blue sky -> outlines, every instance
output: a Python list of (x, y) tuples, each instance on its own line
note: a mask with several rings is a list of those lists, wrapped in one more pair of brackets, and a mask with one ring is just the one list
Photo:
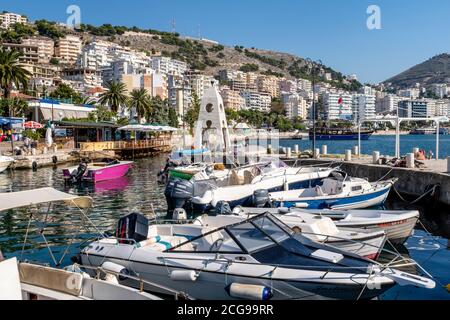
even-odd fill
[[(450, 43), (448, 36), (450, 29), (450, 1), (439, 0), (248, 0), (96, 0), (2, 0), (0, 9), (25, 14), (33, 20), (43, 18), (50, 20), (65, 22), (67, 18), (66, 7), (72, 3), (81, 7), (82, 22), (97, 25), (107, 23), (157, 29), (170, 31), (172, 19), (176, 19), (176, 31), (184, 35), (197, 36), (199, 28), (203, 37), (216, 40), (227, 45), (241, 45), (287, 52), (314, 59), (320, 59), (326, 64), (345, 74), (356, 73), (361, 81), (374, 83), (382, 81), (439, 53), (450, 52)], [(367, 7), (373, 4), (381, 8), (381, 30), (370, 30), (366, 27)]]

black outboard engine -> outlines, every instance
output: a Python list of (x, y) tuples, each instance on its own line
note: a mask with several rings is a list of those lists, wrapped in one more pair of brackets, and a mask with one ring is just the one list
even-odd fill
[(116, 236), (119, 240), (119, 243), (130, 243), (125, 239), (134, 240), (140, 242), (146, 240), (148, 236), (149, 222), (146, 217), (139, 213), (132, 213), (124, 217), (119, 220), (116, 231)]
[(232, 215), (232, 211), (230, 206), (228, 202), (224, 201), (219, 201), (216, 205), (214, 212), (215, 215)]
[(259, 190), (254, 191), (252, 199), (253, 205), (258, 208), (270, 207), (270, 199), (268, 190), (261, 189)]
[(76, 183), (80, 183), (87, 170), (87, 163), (81, 162), (76, 170), (74, 170), (70, 176), (70, 182), (74, 184)]
[(180, 179), (175, 184), (172, 191), (171, 198), (173, 202), (174, 207), (177, 208), (183, 208), (188, 200), (192, 198), (194, 194), (194, 183), (191, 181)]
[(175, 208), (174, 202), (172, 198), (172, 192), (174, 188), (176, 183), (181, 179), (172, 179), (168, 180), (168, 181), (165, 188), (164, 195), (166, 199), (168, 210), (168, 214), (171, 214), (176, 207)]

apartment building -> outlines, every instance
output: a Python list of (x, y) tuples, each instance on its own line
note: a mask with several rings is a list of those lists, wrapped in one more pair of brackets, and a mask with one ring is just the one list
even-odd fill
[(115, 60), (107, 67), (100, 68), (102, 75), (103, 83), (105, 84), (111, 81), (119, 82), (122, 78), (123, 75), (134, 74), (149, 74), (153, 72), (152, 68), (146, 67), (142, 67), (141, 65), (133, 63), (132, 61), (126, 60)]
[(4, 43), (0, 45), (2, 46), (1, 47), (6, 50), (14, 50), (18, 51), (22, 53), (22, 55), (19, 59), (19, 63), (24, 65), (29, 64), (37, 64), (39, 61), (39, 50), (37, 46), (33, 45), (20, 44), (10, 43)]
[(248, 109), (256, 109), (260, 111), (266, 112), (270, 111), (272, 98), (271, 98), (270, 94), (261, 92), (247, 91), (243, 91), (242, 90), (241, 95), (245, 100), (245, 108)]
[(197, 73), (191, 73), (188, 77), (189, 79), (190, 87), (195, 91), (199, 98), (202, 98), (206, 89), (209, 88), (214, 85), (218, 85), (218, 82), (214, 77), (201, 74)]
[(61, 38), (56, 42), (55, 49), (55, 56), (59, 59), (60, 63), (64, 64), (68, 64), (72, 65), (76, 63), (81, 52), (82, 46), (82, 42), (80, 38), (76, 36), (72, 35), (67, 35), (63, 38)]
[(406, 88), (408, 89), (403, 89), (398, 91), (398, 96), (409, 99), (418, 99), (420, 95), (420, 89), (418, 88)]
[(227, 87), (228, 88), (222, 88), (221, 91), (221, 95), (223, 99), (224, 105), (225, 108), (237, 111), (241, 109), (246, 107), (246, 101), (244, 97), (242, 97), (238, 91), (231, 90), (231, 89)]
[(298, 90), (298, 84), (297, 82), (292, 80), (282, 79), (279, 83), (280, 88), (280, 92), (281, 94), (286, 93), (296, 93)]
[(301, 90), (308, 92), (311, 92), (312, 90), (312, 82), (306, 79), (298, 79), (297, 82), (298, 89)]
[(5, 12), (0, 14), (0, 28), (4, 29), (8, 29), (13, 25), (17, 23), (26, 24), (28, 23), (28, 18), (19, 14)]
[(375, 111), (379, 114), (389, 114), (396, 115), (399, 101), (407, 100), (406, 99), (393, 94), (389, 94), (379, 98), (376, 101)]
[(442, 99), (448, 95), (448, 87), (446, 83), (442, 83), (444, 84), (433, 84), (431, 87), (432, 92), (440, 99)]
[(55, 42), (50, 38), (46, 37), (42, 37), (38, 36), (40, 37), (34, 37), (23, 39), (21, 43), (26, 46), (38, 47), (38, 61), (39, 63), (48, 64), (55, 53)]
[(167, 81), (166, 75), (159, 73), (154, 73), (148, 74), (126, 74), (122, 75), (121, 81), (125, 86), (129, 94), (132, 90), (143, 88), (147, 90), (148, 94), (153, 97), (159, 96), (163, 100), (168, 98)]
[(168, 75), (176, 75), (180, 76), (184, 74), (188, 71), (189, 67), (187, 63), (167, 57), (160, 56), (158, 57), (153, 57), (151, 58), (151, 62), (152, 70), (153, 68), (156, 72), (161, 73)]
[(325, 120), (336, 120), (340, 119), (345, 120), (351, 120), (353, 117), (353, 109), (352, 111), (353, 103), (353, 96), (349, 94), (341, 93), (331, 93), (327, 92), (322, 95), (323, 99), (324, 116)]
[(398, 107), (398, 113), (399, 117), (415, 118), (428, 117), (434, 115), (434, 110), (429, 109), (428, 102), (425, 100), (413, 100), (409, 99), (405, 100), (399, 102)]
[(278, 77), (274, 76), (268, 76), (262, 75), (264, 76), (258, 76), (257, 80), (258, 90), (258, 91), (268, 93), (272, 98), (276, 98), (280, 96), (280, 81)]
[(363, 120), (375, 118), (376, 112), (375, 108), (376, 100), (375, 95), (367, 94), (354, 94), (353, 97), (352, 105), (353, 119), (358, 123), (363, 121)]
[(303, 119), (306, 119), (308, 115), (307, 112), (307, 101), (302, 96), (297, 93), (281, 93), (281, 99), (286, 112), (286, 116), (291, 119), (299, 117)]
[(85, 89), (100, 87), (102, 86), (102, 80), (101, 73), (98, 69), (78, 68), (67, 68), (62, 71), (61, 76), (63, 80), (81, 83)]

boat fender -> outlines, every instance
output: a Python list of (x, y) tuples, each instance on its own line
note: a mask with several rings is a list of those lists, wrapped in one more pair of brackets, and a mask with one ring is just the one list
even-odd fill
[(33, 171), (37, 171), (38, 165), (36, 161), (33, 161), (32, 164), (32, 169)]
[(290, 209), (285, 207), (281, 207), (279, 208), (278, 209), (278, 213), (284, 215), (284, 214), (288, 214), (290, 211)]
[(244, 209), (240, 206), (236, 206), (232, 211), (232, 214), (235, 215), (239, 216), (240, 215), (243, 213), (244, 213)]
[(173, 270), (170, 274), (170, 276), (171, 280), (176, 281), (188, 281), (195, 282), (197, 279), (199, 275), (196, 271), (192, 270)]
[(101, 266), (103, 270), (105, 270), (106, 274), (109, 271), (113, 273), (114, 274), (119, 274), (119, 280), (124, 281), (130, 273), (129, 272), (127, 268), (119, 264), (114, 263), (112, 262), (106, 261)]
[(308, 208), (309, 204), (307, 203), (303, 203), (299, 202), (301, 203), (295, 203), (295, 208)]
[(53, 164), (57, 164), (58, 159), (57, 156), (53, 156), (52, 158), (52, 162)]
[(176, 208), (173, 212), (173, 220), (187, 220), (187, 215), (186, 211), (182, 208)]
[(240, 299), (251, 300), (260, 300), (264, 301), (269, 300), (273, 297), (273, 293), (272, 289), (266, 286), (246, 284), (237, 283), (233, 283), (228, 286), (225, 289), (230, 296), (234, 298)]

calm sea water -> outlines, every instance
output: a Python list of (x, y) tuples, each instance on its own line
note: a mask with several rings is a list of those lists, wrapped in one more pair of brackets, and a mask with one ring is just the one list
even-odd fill
[[(416, 147), (423, 149), (428, 153), (431, 149), (435, 155), (436, 153), (436, 135), (402, 135), (400, 138), (400, 142), (401, 154), (403, 155), (412, 151)], [(372, 154), (373, 151), (380, 151), (380, 155), (395, 155), (395, 136), (388, 135), (386, 136), (373, 136), (369, 139), (361, 142), (361, 149), (362, 154)], [(352, 149), (352, 147), (358, 145), (358, 140), (354, 141), (316, 141), (317, 147), (321, 149), (322, 145), (327, 145), (329, 155), (330, 154), (344, 154), (346, 150)], [(439, 157), (443, 159), (450, 156), (450, 135), (440, 135), (439, 153)], [(312, 149), (312, 142), (308, 139), (304, 140), (280, 140), (280, 146), (285, 147), (292, 147), (298, 144), (301, 150)]]
[[(93, 197), (95, 205), (89, 213), (89, 217), (101, 231), (113, 231), (118, 218), (135, 210), (139, 211), (149, 216), (155, 213), (161, 216), (165, 214), (166, 206), (163, 194), (164, 188), (156, 183), (155, 176), (166, 160), (164, 155), (156, 158), (138, 160), (130, 173), (124, 178), (98, 184), (94, 187), (65, 188), (62, 178), (61, 168), (44, 168), (37, 171), (17, 171), (0, 174), (0, 192), (20, 191), (49, 186), (71, 193)], [(444, 209), (427, 205), (427, 210), (419, 207), (423, 215), (422, 220), (427, 230), (431, 231), (433, 236), (418, 228), (399, 251), (414, 258), (443, 285), (450, 283), (450, 253), (449, 249), (450, 227), (450, 214)], [(39, 223), (33, 223), (24, 253), (21, 253), (29, 216), (29, 210), (20, 209), (0, 213), (0, 247), (7, 257), (16, 256), (33, 261), (37, 261), (52, 264), (52, 259), (39, 232), (43, 225)], [(70, 264), (70, 257), (89, 241), (95, 238), (97, 234), (94, 229), (81, 229), (81, 216), (77, 210), (63, 205), (53, 207), (44, 233), (56, 259), (60, 259), (71, 239), (75, 239), (68, 253), (63, 261), (63, 265)], [(383, 295), (381, 299), (450, 299), (450, 293), (439, 284), (435, 290), (429, 290), (407, 287), (395, 287)], [(390, 199), (387, 207), (401, 209), (405, 206), (396, 199)]]

